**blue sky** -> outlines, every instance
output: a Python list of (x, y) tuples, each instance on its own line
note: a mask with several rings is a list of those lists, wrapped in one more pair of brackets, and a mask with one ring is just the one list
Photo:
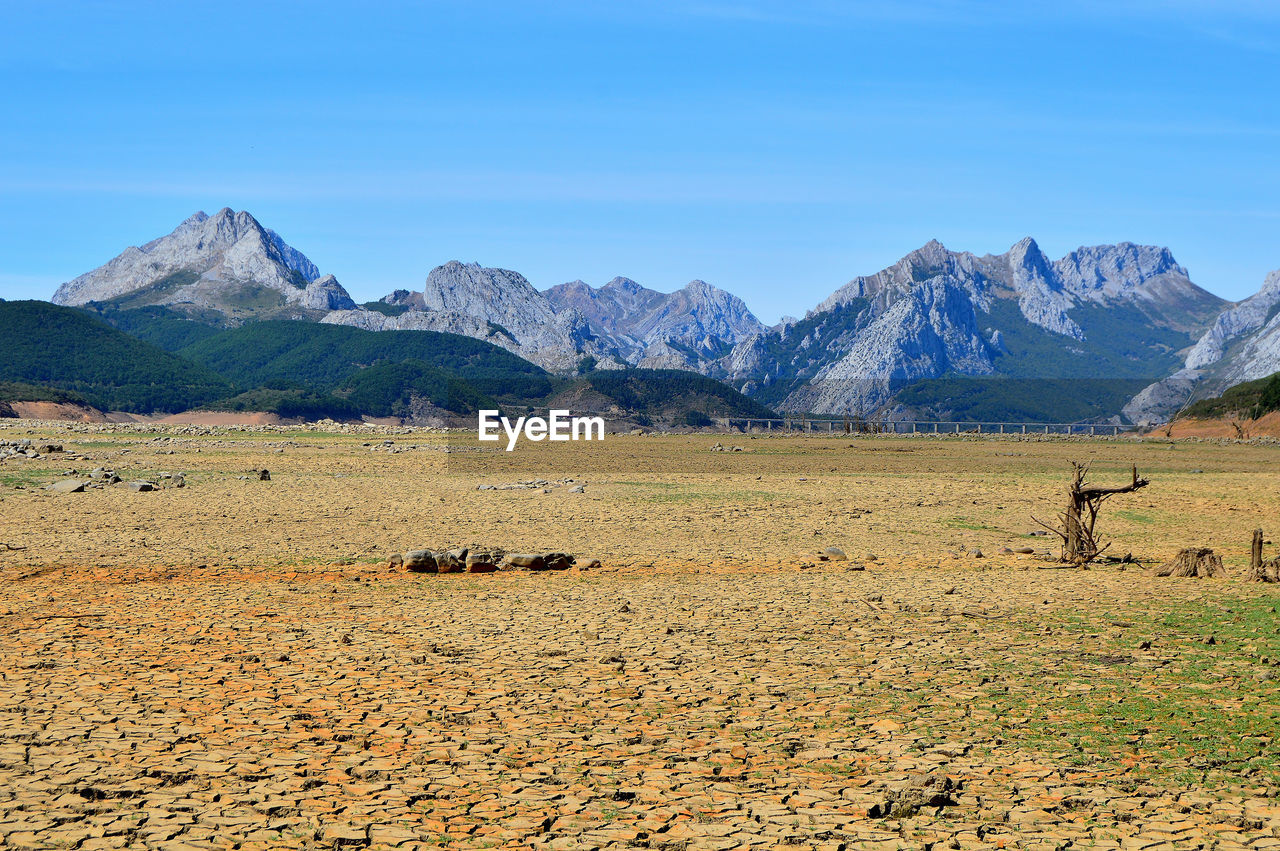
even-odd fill
[(999, 253), (1028, 233), (1054, 258), (1082, 244), (1129, 241), (1167, 245), (1200, 285), (1231, 299), (1251, 294), (1280, 258), (1280, 4), (1266, 0), (1063, 0), (1053, 3), (938, 0), (912, 2), (446, 2), (316, 3), (16, 3), (6, 6), (0, 52), (0, 298), (49, 297), (56, 285), (170, 229), (196, 209), (245, 208), (342, 281), (359, 301), (420, 284), (430, 268), (453, 258), (516, 269), (541, 289), (576, 277), (598, 285), (619, 274), (666, 291), (697, 277), (739, 294), (765, 322), (804, 312), (853, 275), (873, 273), (931, 238), (978, 253)]

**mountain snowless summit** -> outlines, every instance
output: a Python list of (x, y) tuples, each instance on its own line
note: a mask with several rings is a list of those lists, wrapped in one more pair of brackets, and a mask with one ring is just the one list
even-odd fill
[(766, 330), (741, 299), (698, 279), (672, 293), (663, 293), (646, 288), (628, 278), (616, 277), (600, 288), (594, 288), (579, 280), (552, 287), (544, 293), (557, 312), (573, 308), (586, 318), (592, 334), (605, 341), (629, 362), (647, 366), (691, 368), (701, 361), (715, 360), (725, 355), (732, 345), (760, 334)]
[(467, 334), (499, 345), (554, 371), (574, 370), (589, 355), (602, 367), (640, 366), (697, 369), (730, 351), (735, 344), (765, 329), (738, 298), (698, 280), (671, 294), (650, 290), (621, 277), (596, 290), (578, 280), (540, 293), (519, 272), (452, 261), (432, 269), (421, 292), (398, 290), (382, 299), (394, 315), (365, 308), (334, 312), (321, 321), (378, 330), (433, 330)]
[(52, 299), (55, 304), (74, 306), (113, 302), (122, 307), (156, 305), (171, 306), (187, 312), (213, 311), (230, 319), (260, 318), (266, 315), (307, 316), (299, 311), (322, 312), (355, 307), (354, 303), (333, 275), (321, 275), (313, 263), (247, 212), (224, 208), (211, 217), (198, 211), (169, 234), (139, 247), (130, 247), (103, 266), (61, 285)]
[(1105, 413), (1144, 423), (1164, 419), (1192, 398), (1219, 392), (1231, 384), (1280, 370), (1280, 271), (1270, 274), (1259, 293), (1233, 305), (1197, 287), (1167, 248), (1124, 243), (1080, 248), (1052, 261), (1027, 237), (1002, 254), (978, 256), (931, 241), (880, 272), (848, 281), (804, 316), (766, 328), (738, 297), (698, 280), (667, 294), (620, 276), (597, 288), (577, 280), (540, 291), (518, 272), (451, 260), (431, 270), (420, 290), (399, 289), (375, 303), (358, 307), (338, 282), (246, 212), (223, 209), (212, 217), (198, 212), (165, 237), (127, 250), (104, 266), (63, 284), (53, 299), (60, 305), (85, 305), (105, 313), (147, 307), (208, 324), (232, 325), (257, 319), (288, 318), (382, 330), (446, 331), (486, 340), (556, 372), (632, 366), (694, 370), (725, 381), (778, 410), (887, 416), (902, 414), (898, 393), (926, 379), (989, 378), (1080, 380), (1079, 393), (1097, 396), (1101, 382), (1110, 382)]
[[(1024, 238), (1004, 254), (980, 256), (951, 250), (934, 240), (878, 273), (849, 281), (798, 322), (786, 324), (735, 349), (727, 364), (731, 381), (790, 410), (830, 413), (871, 413), (890, 403), (897, 391), (915, 381), (952, 376), (1126, 381), (1136, 383), (1167, 375), (1176, 365), (1176, 351), (1188, 348), (1227, 303), (1193, 284), (1166, 248), (1125, 244), (1082, 248), (1057, 261), (1050, 261), (1031, 238)], [(766, 388), (751, 388), (751, 381), (762, 381)]]

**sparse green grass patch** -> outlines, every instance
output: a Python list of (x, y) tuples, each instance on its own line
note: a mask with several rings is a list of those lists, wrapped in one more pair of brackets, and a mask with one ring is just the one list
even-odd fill
[[(1052, 628), (1077, 636), (1078, 651), (1049, 651), (1032, 659), (1003, 652), (988, 661), (996, 676), (977, 703), (992, 712), (1004, 738), (1024, 749), (1065, 756), (1073, 764), (1103, 767), (1136, 778), (1208, 784), (1246, 775), (1270, 783), (1280, 783), (1280, 752), (1270, 744), (1280, 738), (1280, 640), (1279, 597), (1220, 598), (1196, 601), (1159, 600), (1155, 610), (1115, 614), (1058, 613), (1050, 618)], [(1038, 633), (1045, 620), (1022, 624), (1030, 638)], [(1033, 678), (1028, 676), (1030, 666), (1040, 667)], [(1117, 623), (1127, 624), (1116, 637)]]

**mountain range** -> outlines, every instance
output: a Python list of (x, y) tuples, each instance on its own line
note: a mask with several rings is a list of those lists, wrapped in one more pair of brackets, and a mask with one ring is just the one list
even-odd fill
[(777, 410), (866, 416), (959, 418), (974, 414), (973, 399), (982, 398), (1031, 418), (1162, 420), (1194, 398), (1216, 394), (1232, 384), (1280, 371), (1280, 271), (1270, 274), (1258, 294), (1238, 303), (1227, 302), (1197, 286), (1167, 248), (1126, 243), (1079, 248), (1059, 260), (1048, 259), (1031, 237), (1000, 254), (979, 256), (930, 241), (884, 270), (846, 282), (804, 316), (767, 327), (734, 295), (698, 280), (667, 294), (620, 276), (597, 288), (578, 280), (540, 291), (518, 272), (453, 261), (431, 269), (421, 290), (399, 289), (378, 301), (358, 306), (340, 284), (246, 212), (224, 209), (212, 216), (197, 212), (168, 235), (125, 251), (106, 264), (60, 286), (53, 302), (86, 307), (117, 323), (167, 323), (165, 333), (192, 337), (191, 324), (227, 327), (264, 319), (295, 319), (367, 329), (447, 331), (492, 343), (558, 374), (637, 367), (691, 370), (723, 381)]

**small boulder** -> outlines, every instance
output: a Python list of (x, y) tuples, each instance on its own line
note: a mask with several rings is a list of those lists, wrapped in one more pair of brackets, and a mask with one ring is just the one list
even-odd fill
[(401, 570), (404, 566), (404, 557), (399, 553), (393, 553), (387, 556), (386, 563), (385, 562), (387, 568), (393, 570)]
[(576, 560), (573, 556), (565, 553), (550, 553), (543, 556), (544, 569), (549, 570), (566, 570), (572, 567)]
[(505, 563), (517, 569), (540, 570), (545, 569), (545, 563), (542, 556), (534, 554), (514, 554), (508, 554), (505, 558)]
[(471, 573), (485, 573), (492, 572), (497, 570), (497, 564), (492, 554), (485, 552), (468, 552), (465, 561), (466, 572)]
[(575, 566), (579, 571), (583, 571), (602, 568), (602, 564), (600, 560), (595, 558), (585, 558), (582, 560), (577, 562)]
[(575, 486), (569, 489), (569, 493), (573, 493), (578, 494), (585, 492), (585, 486), (581, 484)]
[(271, 476), (269, 470), (265, 469), (253, 471), (256, 473), (258, 481), (271, 481)]
[(83, 493), (88, 483), (82, 480), (72, 479), (67, 479), (53, 483), (46, 488), (47, 490), (58, 493)]
[(460, 573), (466, 571), (466, 559), (469, 552), (465, 549), (436, 553), (436, 559), (439, 573)]
[(827, 547), (822, 554), (832, 561), (848, 561), (848, 556), (841, 548), (832, 546), (834, 547)]
[(414, 550), (404, 553), (402, 563), (407, 571), (425, 573), (438, 573), (438, 566), (434, 554), (428, 550)]
[(148, 492), (156, 490), (155, 486), (151, 482), (143, 481), (134, 481), (126, 484), (127, 489), (133, 492)]

